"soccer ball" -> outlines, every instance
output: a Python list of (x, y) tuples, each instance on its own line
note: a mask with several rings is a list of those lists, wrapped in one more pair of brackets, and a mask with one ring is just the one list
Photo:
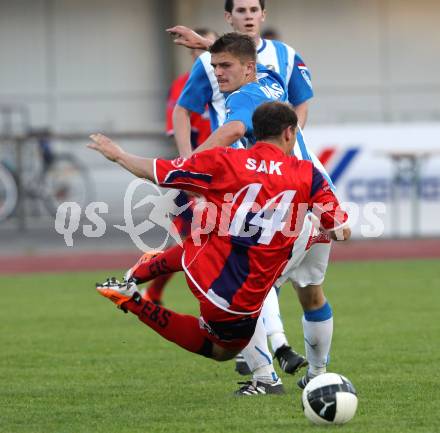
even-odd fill
[(334, 373), (326, 373), (317, 376), (310, 381), (303, 390), (302, 397), (302, 402), (304, 414), (309, 420), (318, 425), (343, 424), (351, 420), (354, 416), (356, 412), (358, 401), (356, 391), (351, 382), (344, 376)]

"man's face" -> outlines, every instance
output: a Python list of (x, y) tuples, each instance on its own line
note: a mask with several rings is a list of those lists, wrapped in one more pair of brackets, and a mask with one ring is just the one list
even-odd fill
[(221, 53), (213, 53), (211, 57), (211, 63), (214, 69), (215, 75), (219, 84), (219, 88), (222, 93), (229, 92), (227, 93), (237, 90), (244, 85), (248, 83), (248, 79), (255, 67), (255, 62), (249, 61), (241, 62), (240, 59), (227, 52)]
[(261, 30), (261, 26), (265, 19), (265, 12), (261, 8), (259, 0), (234, 0), (233, 5), (232, 13), (225, 12), (225, 20), (233, 27), (234, 31), (248, 35), (253, 38), (259, 37)]

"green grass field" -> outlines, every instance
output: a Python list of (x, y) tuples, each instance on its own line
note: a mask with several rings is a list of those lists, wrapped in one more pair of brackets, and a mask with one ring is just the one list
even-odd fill
[[(217, 432), (263, 433), (277, 432), (316, 432), (326, 429), (312, 426), (302, 414), (300, 402), (301, 392), (296, 387), (296, 377), (281, 375), (288, 393), (284, 396), (236, 398), (231, 394), (238, 386), (233, 362), (217, 363), (186, 352), (163, 340), (131, 315), (125, 315), (94, 291), (92, 283), (103, 279), (107, 273), (45, 274), (1, 277), (0, 358), (0, 433), (55, 433)], [(359, 406), (356, 418), (342, 428), (344, 432), (377, 433), (432, 433), (440, 431), (439, 409), (440, 381), (440, 267), (437, 261), (332, 263), (327, 276), (327, 292), (335, 313), (335, 331), (330, 370), (344, 374), (352, 380), (358, 391)], [(292, 343), (302, 351), (301, 314), (291, 288), (287, 286), (282, 289), (281, 300), (286, 330)], [(196, 304), (180, 275), (169, 285), (165, 300), (168, 307), (196, 314)]]

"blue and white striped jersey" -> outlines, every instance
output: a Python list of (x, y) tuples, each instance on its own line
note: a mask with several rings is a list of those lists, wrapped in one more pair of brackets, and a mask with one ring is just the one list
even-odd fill
[(279, 73), (286, 84), (288, 92), (288, 100), (294, 107), (313, 97), (313, 92), (310, 74), (307, 67), (299, 54), (290, 46), (282, 42), (274, 40), (269, 40), (261, 39), (257, 51), (257, 56), (258, 62), (266, 67)]

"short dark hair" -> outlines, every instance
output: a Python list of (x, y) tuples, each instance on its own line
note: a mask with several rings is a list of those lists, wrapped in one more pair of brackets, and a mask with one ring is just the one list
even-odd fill
[[(225, 3), (224, 10), (230, 13), (232, 13), (232, 12), (234, 5), (234, 0), (226, 0)], [(265, 0), (259, 0), (260, 6), (262, 10), (265, 10)]]
[(261, 38), (264, 39), (279, 40), (281, 39), (280, 36), (279, 32), (274, 28), (267, 28), (261, 32)]
[(289, 126), (296, 127), (298, 122), (298, 119), (292, 105), (288, 103), (278, 102), (267, 102), (260, 105), (255, 111), (252, 117), (252, 121), (253, 125), (255, 138), (259, 141), (280, 136), (283, 131)]
[(248, 59), (256, 61), (257, 54), (255, 42), (250, 36), (242, 34), (235, 32), (230, 32), (232, 33), (227, 33), (218, 38), (210, 48), (210, 53), (214, 54), (226, 52), (230, 53), (241, 60), (246, 60)]
[(215, 31), (210, 29), (206, 27), (197, 27), (199, 28), (195, 28), (194, 31), (204, 37), (205, 37), (211, 33), (212, 33), (217, 39), (218, 35)]

